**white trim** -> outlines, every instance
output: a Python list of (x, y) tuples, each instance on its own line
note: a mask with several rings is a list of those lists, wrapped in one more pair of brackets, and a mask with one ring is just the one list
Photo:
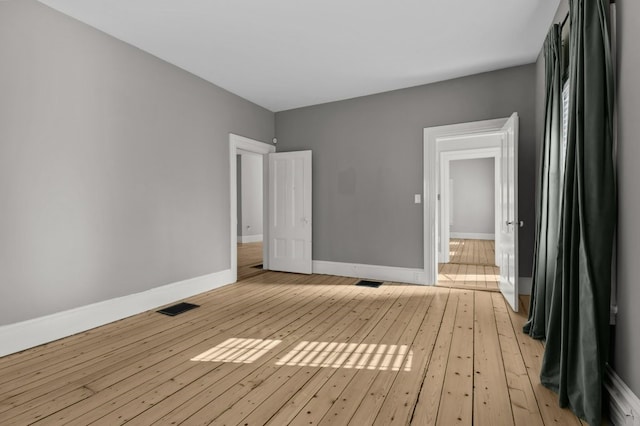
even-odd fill
[(524, 277), (520, 276), (522, 277), (518, 277), (518, 291), (519, 295), (529, 295), (531, 294), (532, 282), (532, 277)]
[(232, 283), (232, 275), (230, 269), (169, 284), (142, 292), (103, 301), (29, 320), (0, 327), (0, 357), (75, 334), (125, 318), (198, 294)]
[(424, 270), (417, 268), (408, 268), (361, 264), (324, 261), (313, 260), (313, 274), (324, 274), (384, 281), (419, 284), (425, 284)]
[[(238, 152), (246, 151), (252, 153), (263, 155), (263, 225), (268, 223), (267, 217), (268, 213), (267, 203), (268, 199), (268, 167), (267, 154), (275, 151), (275, 147), (259, 141), (230, 133), (229, 138), (230, 195), (230, 268), (232, 275), (232, 282), (237, 281), (237, 244), (238, 240), (237, 235), (237, 160), (236, 156)], [(263, 268), (268, 270), (268, 244), (263, 244)], [(264, 236), (268, 239), (268, 230), (263, 229)]]
[[(450, 217), (449, 186), (445, 183), (450, 182), (450, 165), (451, 161), (476, 159), (485, 158), (493, 158), (494, 180), (494, 235), (490, 238), (479, 238), (482, 239), (494, 239), (496, 231), (500, 229), (502, 209), (500, 204), (501, 188), (501, 151), (500, 147), (490, 143), (484, 143), (480, 144), (469, 138), (470, 143), (464, 144), (467, 148), (459, 150), (444, 150), (448, 145), (442, 146), (439, 139), (436, 149), (439, 154), (439, 168), (440, 174), (439, 178), (440, 206), (440, 215), (441, 219), (439, 224), (440, 246), (438, 252), (438, 258), (441, 263), (449, 263), (450, 225)], [(500, 257), (500, 247), (496, 244), (494, 252), (495, 257), (494, 262), (498, 264)]]
[(254, 235), (237, 236), (237, 241), (240, 243), (247, 243), (262, 242), (263, 240), (263, 234), (258, 234)]
[[(424, 251), (424, 269), (426, 283), (433, 284), (437, 282), (437, 250), (436, 246), (437, 238), (436, 224), (438, 218), (436, 209), (437, 185), (437, 159), (436, 146), (438, 140), (459, 139), (480, 134), (496, 133), (500, 132), (508, 118), (489, 120), (425, 128), (423, 136), (423, 163), (424, 167), (423, 184), (424, 205), (423, 209)], [(454, 143), (450, 143), (452, 149), (456, 148)]]
[(450, 238), (466, 239), (489, 240), (495, 240), (495, 234), (491, 233), (478, 233), (458, 232), (450, 232)]
[(640, 426), (640, 400), (622, 380), (608, 365), (605, 370), (604, 386), (609, 395), (609, 414), (612, 424), (619, 426)]

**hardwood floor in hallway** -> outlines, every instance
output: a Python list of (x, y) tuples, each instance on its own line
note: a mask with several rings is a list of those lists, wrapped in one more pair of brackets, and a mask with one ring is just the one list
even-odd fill
[(187, 299), (202, 306), (172, 318), (150, 311), (20, 353), (0, 358), (0, 425), (110, 425), (119, 424), (312, 425), (436, 425), (577, 425), (581, 422), (569, 412), (558, 407), (557, 396), (539, 384), (538, 374), (543, 344), (521, 333), (526, 307), (513, 314), (499, 293), (387, 283), (378, 288), (355, 287), (355, 279), (322, 275), (303, 275), (269, 272)]
[(495, 261), (495, 240), (457, 239), (451, 238), (450, 241), (450, 254), (449, 263), (458, 264), (470, 264), (488, 266), (496, 266)]
[(238, 272), (238, 280), (245, 279), (260, 274), (264, 272), (260, 266), (263, 262), (263, 242), (254, 242), (252, 243), (238, 243), (238, 254), (237, 258)]
[(494, 240), (450, 239), (450, 263), (439, 263), (438, 286), (443, 287), (494, 291), (499, 291), (499, 269), (495, 264), (495, 245)]

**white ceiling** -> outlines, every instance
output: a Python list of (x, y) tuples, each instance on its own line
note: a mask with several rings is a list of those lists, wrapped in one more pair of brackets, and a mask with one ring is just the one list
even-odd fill
[(270, 110), (277, 111), (387, 91), (533, 62), (541, 48), (547, 30), (558, 6), (559, 0), (225, 0), (39, 0), (45, 4), (169, 62)]

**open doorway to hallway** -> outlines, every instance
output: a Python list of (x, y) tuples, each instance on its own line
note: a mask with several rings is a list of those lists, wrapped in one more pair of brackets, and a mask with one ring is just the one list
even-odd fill
[[(492, 290), (499, 291), (499, 269), (496, 263), (495, 243), (496, 229), (496, 189), (495, 157), (450, 160), (444, 165), (447, 169), (448, 182), (441, 182), (441, 203), (447, 203), (446, 209), (440, 209), (444, 213), (439, 217), (449, 232), (442, 232), (440, 237), (448, 239), (448, 253), (441, 257), (439, 265), (438, 286)], [(442, 241), (443, 247), (447, 247), (447, 241)]]
[[(493, 157), (494, 161), (495, 196), (494, 200), (495, 206), (495, 264), (499, 266), (498, 288), (514, 311), (518, 311), (518, 228), (524, 225), (518, 218), (518, 149), (518, 114), (515, 112), (506, 118), (424, 128), (424, 174), (425, 194), (424, 223), (424, 260), (426, 283), (439, 283), (439, 263), (449, 263), (450, 242), (449, 211), (449, 203), (444, 199), (448, 196), (449, 174), (449, 163), (454, 160)], [(444, 285), (453, 286), (452, 282), (469, 281), (478, 283), (477, 277), (470, 278), (466, 272), (462, 277), (450, 277)], [(474, 205), (467, 202), (464, 208), (474, 209)]]
[(264, 203), (263, 192), (263, 155), (238, 149), (237, 154), (237, 247), (237, 274), (238, 280), (245, 279), (263, 272), (263, 207)]

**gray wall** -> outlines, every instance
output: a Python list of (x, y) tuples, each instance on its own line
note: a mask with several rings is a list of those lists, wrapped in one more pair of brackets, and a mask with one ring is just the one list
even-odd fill
[(472, 233), (495, 234), (495, 185), (494, 158), (480, 158), (478, 159), (458, 160), (450, 162), (450, 177), (453, 181), (453, 195), (451, 199), (453, 222), (450, 227), (450, 232)]
[(274, 134), (274, 114), (162, 61), (31, 0), (0, 1), (0, 239), (0, 326), (230, 268), (228, 132), (268, 141)]
[(636, 395), (640, 396), (640, 364), (638, 360), (640, 352), (640, 334), (637, 329), (640, 322), (640, 286), (637, 281), (640, 276), (640, 265), (638, 261), (640, 250), (640, 192), (637, 187), (640, 180), (640, 169), (637, 164), (640, 157), (640, 121), (638, 115), (640, 108), (640, 53), (637, 45), (640, 35), (640, 29), (637, 24), (640, 20), (640, 3), (636, 0), (617, 0), (618, 46), (618, 185), (619, 207), (617, 277), (618, 281), (617, 298), (619, 310), (615, 334), (614, 361), (614, 368)]
[(533, 250), (535, 129), (535, 65), (531, 64), (422, 86), (276, 113), (276, 134), (278, 138), (278, 151), (313, 149), (314, 259), (320, 260), (418, 268), (423, 268), (423, 204), (414, 204), (413, 195), (423, 192), (423, 131), (425, 127), (505, 117), (516, 111), (520, 114), (520, 130), (519, 161), (520, 165), (519, 202), (521, 217), (525, 222), (520, 241), (520, 276), (530, 276)]
[(237, 162), (236, 165), (236, 176), (237, 198), (236, 197), (237, 204), (237, 237), (242, 235), (242, 180), (242, 155), (236, 155)]
[(262, 156), (254, 154), (243, 154), (239, 163), (240, 166), (238, 190), (238, 198), (239, 202), (238, 219), (239, 227), (238, 232), (238, 236), (253, 236), (263, 234), (263, 161)]

